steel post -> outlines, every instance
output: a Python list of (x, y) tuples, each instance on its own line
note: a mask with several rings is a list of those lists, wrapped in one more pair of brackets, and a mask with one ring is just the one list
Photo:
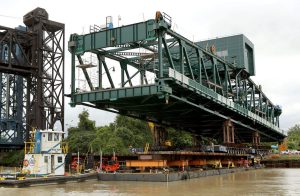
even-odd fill
[(162, 33), (159, 29), (157, 32), (158, 36), (157, 34), (158, 42), (158, 62), (159, 74), (159, 78), (163, 78), (164, 76), (163, 58), (162, 43)]

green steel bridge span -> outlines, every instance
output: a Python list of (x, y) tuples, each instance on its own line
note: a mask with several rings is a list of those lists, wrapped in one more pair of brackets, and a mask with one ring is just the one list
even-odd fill
[[(147, 21), (114, 28), (97, 29), (85, 35), (72, 34), (68, 44), (72, 57), (71, 106), (82, 105), (122, 114), (167, 126), (183, 129), (198, 135), (213, 137), (222, 137), (224, 124), (228, 119), (234, 126), (235, 140), (241, 142), (251, 142), (255, 133), (259, 134), (262, 141), (281, 141), (285, 136), (279, 128), (279, 117), (282, 109), (272, 103), (262, 91), (260, 87), (251, 80), (250, 75), (245, 69), (235, 64), (226, 61), (216, 55), (213, 50), (209, 51), (182, 36), (171, 29), (171, 18), (166, 14), (157, 12), (156, 18)], [(79, 71), (84, 74), (84, 79), (88, 85), (88, 89), (82, 90), (76, 83), (76, 76)], [(108, 64), (117, 62), (120, 67), (119, 77), (112, 77), (112, 71)], [(91, 60), (87, 62), (84, 56), (93, 54), (97, 60), (95, 64)], [(153, 75), (156, 79), (150, 83), (149, 76)], [(106, 87), (103, 79), (107, 80)], [(96, 82), (92, 80), (96, 76)]]

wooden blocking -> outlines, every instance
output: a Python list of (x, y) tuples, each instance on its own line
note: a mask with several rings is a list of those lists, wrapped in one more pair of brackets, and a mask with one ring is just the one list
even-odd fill
[(167, 165), (167, 161), (165, 160), (126, 160), (126, 167), (145, 167), (143, 168), (148, 167), (166, 167)]
[(207, 163), (206, 159), (198, 159), (196, 160), (190, 160), (189, 163), (190, 166), (205, 166)]
[(167, 164), (169, 167), (184, 167), (189, 165), (189, 161), (187, 160), (176, 160), (172, 161), (168, 161)]

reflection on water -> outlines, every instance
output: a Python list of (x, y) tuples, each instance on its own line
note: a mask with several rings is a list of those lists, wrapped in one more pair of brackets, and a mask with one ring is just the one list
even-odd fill
[(153, 195), (157, 196), (164, 195), (189, 195), (218, 195), (220, 196), (231, 195), (229, 196), (238, 195), (300, 195), (300, 169), (260, 169), (262, 170), (257, 170), (219, 176), (214, 176), (183, 181), (179, 181), (166, 183), (158, 182), (103, 182), (94, 180), (92, 181), (77, 183), (71, 183), (59, 185), (48, 185), (24, 188), (0, 188), (0, 195), (11, 196), (9, 195), (28, 196), (41, 196), (76, 195)]

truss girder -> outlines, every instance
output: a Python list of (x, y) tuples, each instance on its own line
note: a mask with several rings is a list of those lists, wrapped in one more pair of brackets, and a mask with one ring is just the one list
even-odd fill
[[(202, 48), (186, 38), (170, 29), (170, 25), (164, 19), (159, 19), (106, 30), (83, 35), (72, 34), (69, 43), (69, 50), (72, 54), (72, 82), (71, 105), (84, 104), (101, 109), (108, 110), (113, 109), (113, 111), (173, 126), (178, 126), (201, 134), (200, 127), (194, 124), (202, 121), (191, 120), (188, 127), (183, 125), (189, 120), (182, 121), (176, 117), (162, 115), (174, 112), (179, 116), (185, 116), (208, 113), (211, 118), (217, 118), (221, 121), (228, 119), (238, 125), (237, 130), (250, 137), (253, 131), (259, 130), (265, 139), (274, 140), (282, 139), (284, 136), (279, 128), (279, 117), (281, 113), (281, 109), (270, 101), (262, 91), (250, 78), (247, 72), (225, 61), (221, 58)], [(97, 54), (103, 59), (108, 58), (119, 62), (121, 69), (121, 83), (119, 87), (113, 86), (108, 90), (98, 87), (92, 92), (81, 93), (76, 91), (75, 80), (75, 57), (89, 52)], [(152, 111), (145, 105), (156, 96), (166, 104), (177, 99), (187, 109), (192, 106), (188, 112), (174, 109), (163, 109), (160, 104), (157, 108), (151, 106)], [(154, 84), (150, 87), (143, 83), (148, 72), (157, 76)], [(131, 81), (140, 74), (140, 82), (133, 85)], [(134, 67), (137, 71), (130, 75), (127, 66)], [(139, 95), (143, 98), (142, 104), (135, 103), (131, 100), (138, 100)], [(161, 89), (149, 94), (142, 94), (152, 90), (148, 89)], [(107, 67), (102, 62), (102, 67), (109, 73)], [(208, 119), (201, 119), (211, 126)], [(221, 131), (223, 122), (219, 123)], [(203, 132), (208, 133), (207, 128)], [(204, 99), (208, 104), (203, 103)], [(125, 82), (125, 73), (127, 78)]]

